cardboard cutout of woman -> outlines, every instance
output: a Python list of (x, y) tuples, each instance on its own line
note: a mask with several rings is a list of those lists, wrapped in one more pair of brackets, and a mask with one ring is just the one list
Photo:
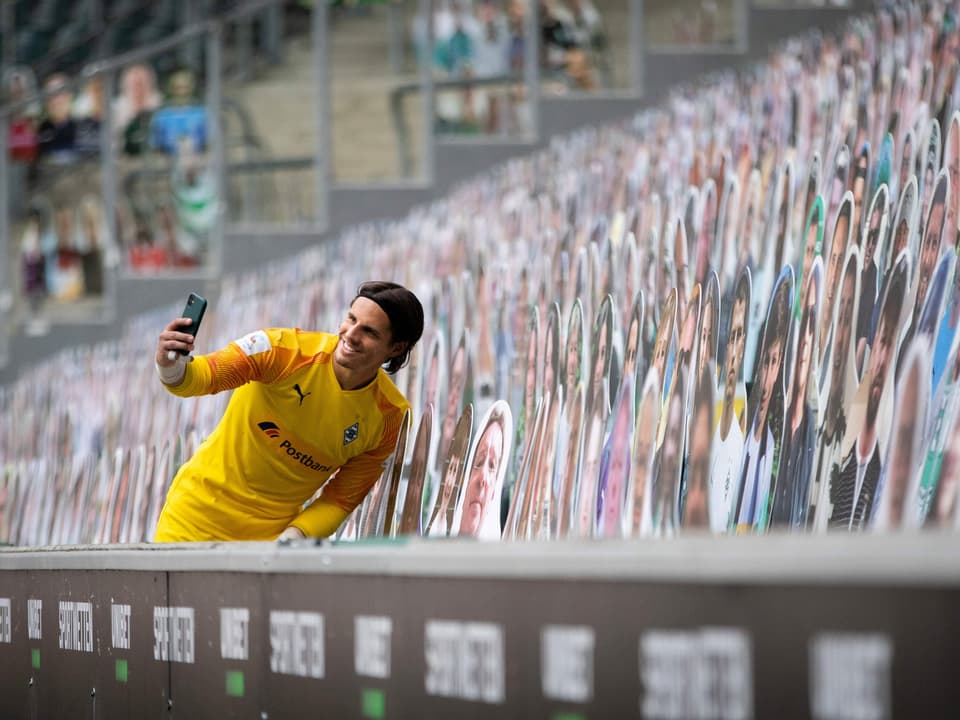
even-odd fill
[(804, 291), (801, 295), (801, 314), (798, 328), (796, 358), (793, 367), (793, 376), (789, 388), (789, 400), (784, 424), (780, 463), (774, 488), (770, 527), (801, 530), (806, 526), (810, 476), (815, 455), (817, 422), (816, 379), (819, 375), (817, 360), (819, 356), (816, 345), (819, 334), (818, 329), (823, 269), (822, 258), (816, 257), (809, 271)]
[(484, 540), (497, 540), (501, 538), (500, 517), (500, 497), (508, 459), (510, 455), (510, 439), (513, 435), (512, 416), (509, 405), (504, 400), (497, 400), (487, 411), (479, 426), (476, 439), (472, 447), (467, 465), (467, 476), (454, 515), (453, 524), (460, 536), (472, 536)]

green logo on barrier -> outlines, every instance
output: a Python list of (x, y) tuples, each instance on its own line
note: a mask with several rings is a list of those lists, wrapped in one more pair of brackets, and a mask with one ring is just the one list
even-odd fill
[(244, 679), (244, 675), (243, 671), (226, 671), (226, 695), (233, 697), (243, 697), (245, 692)]
[(115, 677), (117, 682), (126, 683), (128, 679), (128, 670), (127, 659), (123, 658), (120, 658), (115, 660)]
[(40, 669), (40, 648), (31, 648), (31, 659), (32, 667), (35, 671)]
[(385, 716), (385, 695), (383, 691), (379, 689), (363, 689), (361, 697), (361, 708), (362, 716), (371, 720), (382, 720)]

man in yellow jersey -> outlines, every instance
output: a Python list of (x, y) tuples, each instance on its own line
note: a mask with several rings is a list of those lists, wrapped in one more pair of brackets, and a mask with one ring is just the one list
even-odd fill
[[(411, 291), (392, 283), (375, 281), (361, 284), (337, 334), (282, 328), (256, 331), (211, 354), (187, 358), (173, 351), (193, 351), (194, 337), (188, 332), (189, 318), (174, 319), (160, 334), (155, 358), (160, 379), (171, 393), (184, 397), (236, 389), (218, 426), (177, 473), (167, 496), (154, 539), (158, 542), (217, 540), (264, 540), (330, 536), (370, 490), (395, 445), (408, 403), (387, 375), (400, 369), (423, 332), (423, 309)], [(306, 508), (302, 507), (322, 485), (323, 493)]]

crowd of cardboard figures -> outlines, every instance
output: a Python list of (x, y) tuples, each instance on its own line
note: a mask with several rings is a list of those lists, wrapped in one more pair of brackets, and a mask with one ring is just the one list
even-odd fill
[[(213, 350), (256, 328), (288, 325), (334, 331), (359, 282), (369, 278), (394, 279), (414, 289), (426, 307), (425, 337), (395, 380), (412, 404), (409, 422), (382, 477), (337, 534), (342, 540), (381, 535), (474, 536), (484, 539), (645, 538), (693, 532), (730, 533), (865, 531), (958, 526), (960, 326), (960, 34), (957, 7), (893, 5), (852, 21), (835, 38), (812, 34), (785, 43), (764, 63), (741, 73), (716, 75), (619, 125), (581, 131), (452, 190), (446, 198), (392, 223), (356, 227), (329, 243), (249, 274), (228, 276), (199, 337), (198, 351)], [(170, 479), (222, 414), (226, 396), (180, 400), (163, 391), (151, 361), (157, 335), (176, 307), (138, 318), (117, 343), (71, 350), (27, 373), (2, 395), (0, 433), (3, 473), (1, 540), (20, 544), (149, 541)]]

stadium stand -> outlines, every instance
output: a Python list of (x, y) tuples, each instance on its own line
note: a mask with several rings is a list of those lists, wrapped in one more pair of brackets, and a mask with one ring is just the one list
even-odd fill
[[(261, 13), (279, 2), (206, 3), (210, 18), (178, 27), (178, 3), (117, 0), (83, 5), (46, 0), (5, 7), (18, 19), (16, 64), (6, 62), (1, 178), (18, 180), (0, 204), (15, 286), (0, 285), (0, 357), (17, 365), (0, 388), (0, 544), (0, 610), (0, 695), (9, 716), (246, 716), (477, 717), (824, 718), (951, 717), (957, 705), (960, 443), (960, 64), (957, 2), (881, 2), (869, 12), (706, 0), (622, 4), (576, 0), (523, 3), (286, 3), (289, 34)], [(329, 542), (316, 540), (171, 545), (151, 543), (171, 480), (222, 418), (230, 393), (182, 400), (165, 391), (152, 364), (158, 332), (183, 306), (170, 300), (197, 289), (212, 299), (196, 352), (215, 350), (257, 329), (285, 326), (333, 330), (360, 282), (389, 278), (414, 289), (426, 309), (425, 335), (394, 380), (412, 407), (378, 481)], [(369, 19), (386, 17), (412, 55), (374, 58), (394, 74), (366, 85), (352, 71), (370, 47)], [(391, 113), (400, 147), (375, 142), (353, 157), (346, 151), (390, 130)], [(387, 166), (392, 185), (354, 188), (351, 169), (382, 181)], [(368, 41), (341, 54), (347, 26)], [(338, 115), (365, 91), (378, 100)], [(265, 453), (280, 431), (261, 425)]]

